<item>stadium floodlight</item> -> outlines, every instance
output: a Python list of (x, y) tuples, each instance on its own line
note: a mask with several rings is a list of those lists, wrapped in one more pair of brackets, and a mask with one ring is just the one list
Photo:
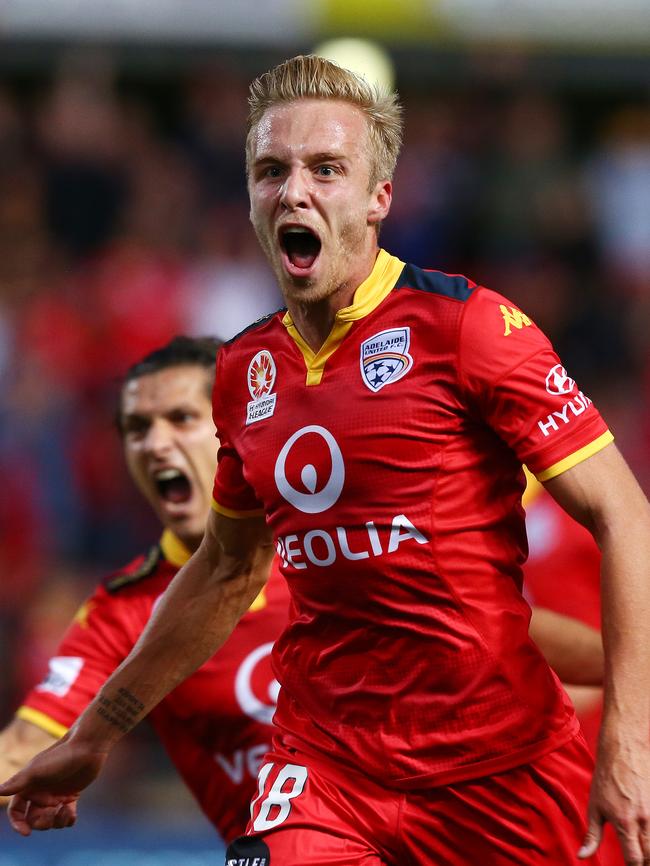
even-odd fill
[(332, 39), (323, 42), (314, 47), (313, 53), (352, 71), (364, 77), (368, 83), (376, 85), (382, 90), (389, 91), (393, 89), (395, 77), (394, 65), (386, 49), (377, 42), (366, 39), (349, 37)]

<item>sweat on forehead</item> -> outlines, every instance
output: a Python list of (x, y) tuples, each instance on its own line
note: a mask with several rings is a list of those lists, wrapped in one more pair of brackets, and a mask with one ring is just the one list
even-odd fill
[(331, 101), (324, 106), (319, 100), (302, 100), (284, 105), (274, 106), (266, 111), (255, 128), (251, 131), (250, 156), (253, 164), (268, 157), (313, 156), (341, 155), (361, 152), (366, 160), (369, 150), (368, 141), (369, 129), (367, 120), (357, 107), (341, 101)]

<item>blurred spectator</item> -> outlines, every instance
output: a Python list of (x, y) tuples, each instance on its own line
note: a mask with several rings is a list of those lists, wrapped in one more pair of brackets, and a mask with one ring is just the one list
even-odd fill
[(209, 211), (213, 205), (244, 201), (245, 169), (244, 150), (247, 108), (248, 82), (241, 72), (222, 63), (200, 68), (187, 80), (178, 139), (196, 176), (201, 192), (201, 201), (204, 208)]
[(599, 244), (606, 267), (613, 273), (612, 288), (621, 295), (650, 295), (650, 106), (630, 107), (618, 109), (608, 121), (601, 140), (587, 168), (587, 183)]
[(561, 105), (547, 96), (534, 93), (521, 93), (505, 106), (495, 133), (495, 141), (488, 143), (493, 149), (482, 173), (480, 244), (483, 256), (498, 263), (531, 259), (552, 255), (568, 261), (579, 254), (588, 237), (589, 226), (587, 208), (581, 193), (578, 170), (569, 141), (569, 129), (562, 114)]
[(122, 117), (113, 92), (111, 67), (107, 59), (93, 55), (82, 55), (71, 57), (63, 67), (39, 115), (37, 126), (44, 163), (44, 191), (47, 222), (54, 239), (71, 255), (81, 256), (99, 247), (113, 233), (125, 193), (125, 180), (120, 158), (123, 139)]
[(197, 244), (194, 260), (188, 269), (182, 293), (186, 300), (186, 332), (198, 336), (209, 333), (222, 339), (229, 339), (255, 320), (283, 306), (283, 300), (266, 260), (261, 252), (248, 219), (248, 208), (244, 200), (221, 207), (214, 207), (206, 217)]
[(405, 147), (396, 169), (395, 196), (389, 217), (382, 229), (382, 242), (404, 261), (423, 261), (428, 266), (448, 270), (458, 265), (468, 220), (472, 219), (473, 200), (476, 193), (477, 169), (463, 149), (461, 142), (461, 119), (453, 101), (429, 98), (408, 101), (405, 109), (408, 120), (405, 136)]

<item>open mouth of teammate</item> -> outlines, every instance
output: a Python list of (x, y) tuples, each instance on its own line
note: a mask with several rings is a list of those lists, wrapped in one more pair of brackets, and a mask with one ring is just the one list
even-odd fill
[(154, 480), (159, 496), (166, 502), (177, 504), (181, 504), (189, 501), (192, 495), (192, 487), (190, 481), (182, 471), (172, 468), (157, 471), (154, 476)]
[(285, 260), (285, 265), (289, 273), (296, 276), (307, 276), (311, 271), (320, 253), (321, 247), (321, 241), (314, 231), (305, 226), (286, 226), (281, 229), (279, 237), (281, 247)]

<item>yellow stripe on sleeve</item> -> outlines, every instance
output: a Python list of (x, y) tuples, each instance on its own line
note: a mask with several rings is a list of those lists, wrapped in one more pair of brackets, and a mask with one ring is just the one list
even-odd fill
[(264, 516), (264, 510), (260, 509), (248, 511), (235, 511), (227, 508), (219, 503), (213, 498), (212, 501), (212, 509), (219, 514), (234, 519), (245, 519), (260, 516)]
[(559, 475), (571, 468), (577, 465), (601, 450), (607, 445), (614, 441), (613, 435), (608, 429), (607, 431), (587, 445), (581, 448), (575, 452), (544, 470), (536, 474), (537, 479), (542, 482), (546, 481)]
[(35, 725), (54, 737), (59, 738), (67, 734), (68, 728), (52, 719), (44, 713), (26, 706), (20, 706), (16, 712), (16, 717)]

